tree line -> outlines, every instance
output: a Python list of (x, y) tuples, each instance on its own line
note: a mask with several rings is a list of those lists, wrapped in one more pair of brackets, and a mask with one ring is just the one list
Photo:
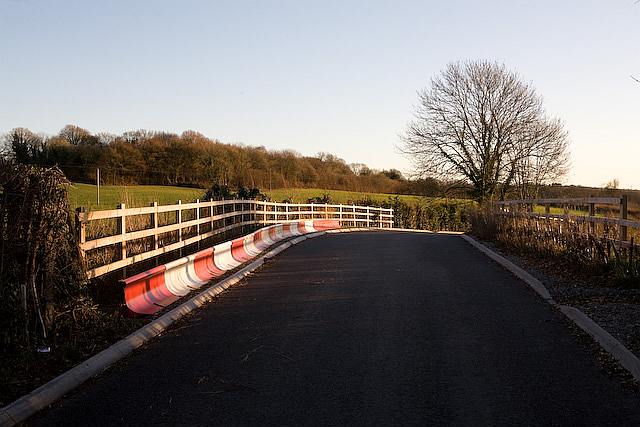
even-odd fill
[(348, 164), (333, 154), (320, 153), (315, 156), (304, 156), (292, 150), (269, 150), (262, 146), (248, 146), (223, 143), (192, 130), (178, 134), (159, 131), (135, 130), (116, 135), (108, 133), (95, 133), (75, 125), (66, 125), (57, 135), (43, 135), (24, 128), (14, 128), (3, 136), (2, 155), (19, 163), (60, 167), (71, 181), (94, 183), (96, 179), (96, 169), (100, 169), (101, 184), (124, 185), (172, 185), (208, 188), (215, 184), (237, 188), (244, 187), (267, 189), (300, 187), (400, 194), (442, 195), (444, 186), (435, 178), (407, 180), (400, 171), (393, 169), (377, 171), (361, 163)]

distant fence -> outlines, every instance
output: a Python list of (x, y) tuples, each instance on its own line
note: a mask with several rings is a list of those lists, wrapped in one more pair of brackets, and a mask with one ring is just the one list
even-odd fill
[[(515, 217), (524, 217), (570, 224), (583, 224), (587, 225), (585, 232), (595, 237), (604, 238), (619, 247), (628, 248), (638, 245), (640, 233), (640, 221), (628, 220), (628, 197), (624, 195), (619, 197), (556, 198), (544, 199), (511, 200), (495, 202), (496, 212), (499, 215)], [(608, 212), (617, 211), (617, 217), (598, 216), (596, 212), (598, 208), (604, 208)], [(551, 213), (552, 208), (561, 208), (563, 213)], [(583, 214), (570, 212), (580, 208), (586, 212)], [(544, 207), (544, 213), (535, 211), (537, 207)]]
[(224, 200), (220, 201), (197, 201), (193, 203), (178, 203), (174, 205), (159, 205), (155, 203), (148, 207), (128, 208), (123, 204), (117, 209), (87, 212), (77, 210), (77, 228), (80, 247), (88, 266), (88, 277), (94, 278), (149, 259), (196, 244), (220, 234), (237, 228), (282, 223), (291, 221), (315, 219), (337, 219), (342, 227), (364, 227), (389, 228), (393, 226), (393, 209), (348, 205), (314, 204), (292, 204), (245, 200)]

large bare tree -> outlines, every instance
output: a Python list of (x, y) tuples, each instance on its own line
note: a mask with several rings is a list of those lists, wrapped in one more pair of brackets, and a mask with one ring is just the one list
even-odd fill
[(531, 85), (522, 81), (518, 74), (507, 70), (503, 64), (487, 61), (452, 62), (438, 75), (432, 78), (430, 87), (418, 92), (419, 103), (403, 137), (402, 151), (410, 156), (418, 174), (447, 180), (464, 179), (471, 184), (475, 197), (481, 202), (504, 196), (507, 190), (515, 188), (522, 197), (531, 196), (543, 184), (557, 180), (566, 172), (568, 165), (568, 150), (567, 135), (560, 120), (548, 117), (544, 110), (542, 99)]

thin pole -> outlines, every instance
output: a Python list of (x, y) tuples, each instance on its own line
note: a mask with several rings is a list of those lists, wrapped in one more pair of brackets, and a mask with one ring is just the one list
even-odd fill
[(96, 174), (97, 192), (97, 205), (100, 205), (100, 171), (98, 167), (96, 170)]

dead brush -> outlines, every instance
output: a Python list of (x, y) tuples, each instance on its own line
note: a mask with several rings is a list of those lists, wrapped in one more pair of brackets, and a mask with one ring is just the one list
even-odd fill
[(607, 272), (613, 274), (616, 284), (627, 287), (638, 287), (640, 283), (640, 252), (632, 237), (630, 245), (622, 245), (616, 240), (617, 227), (606, 223), (598, 224), (550, 218), (497, 214), (489, 209), (476, 209), (470, 215), (473, 233), (481, 238), (498, 242), (507, 248), (518, 253), (540, 255), (549, 259), (559, 260), (572, 266), (579, 266), (582, 270), (597, 273)]
[(2, 190), (0, 201), (0, 336), (2, 352), (9, 352), (27, 348), (35, 344), (49, 343), (55, 339), (58, 326), (56, 319), (63, 306), (87, 295), (88, 291), (84, 265), (75, 236), (75, 228), (69, 205), (66, 188), (70, 184), (58, 168), (42, 168), (17, 164), (0, 159), (0, 186)]

